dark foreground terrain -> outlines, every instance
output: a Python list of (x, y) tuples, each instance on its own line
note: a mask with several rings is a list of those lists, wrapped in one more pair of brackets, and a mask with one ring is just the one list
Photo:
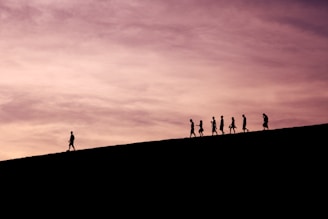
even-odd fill
[[(0, 162), (0, 182), (2, 190), (2, 200), (14, 207), (18, 202), (32, 210), (43, 205), (43, 210), (49, 214), (61, 210), (65, 211), (73, 205), (70, 211), (80, 215), (89, 209), (93, 218), (98, 213), (110, 215), (116, 209), (120, 209), (117, 213), (121, 216), (142, 215), (176, 217), (181, 216), (206, 217), (213, 216), (217, 217), (227, 215), (236, 217), (243, 216), (257, 216), (261, 218), (270, 216), (281, 217), (292, 217), (296, 215), (311, 217), (321, 214), (326, 207), (322, 199), (325, 199), (327, 166), (326, 155), (328, 124), (319, 125), (213, 136), (165, 140), (104, 147), (36, 156), (10, 160)], [(91, 205), (99, 207), (99, 211), (91, 211)]]
[(321, 169), (324, 156), (323, 152), (327, 145), (328, 123), (310, 126), (289, 128), (214, 136), (209, 136), (192, 138), (172, 139), (157, 141), (136, 143), (124, 145), (101, 147), (70, 152), (66, 152), (15, 159), (0, 162), (0, 177), (25, 176), (35, 177), (40, 176), (61, 177), (66, 174), (78, 177), (85, 176), (101, 177), (105, 175), (118, 174), (155, 174), (184, 176), (184, 174), (198, 176), (205, 174), (220, 176), (228, 173), (245, 177), (255, 174), (270, 173), (274, 175), (278, 173), (283, 174), (287, 177), (300, 172), (311, 172), (316, 173), (316, 168)]

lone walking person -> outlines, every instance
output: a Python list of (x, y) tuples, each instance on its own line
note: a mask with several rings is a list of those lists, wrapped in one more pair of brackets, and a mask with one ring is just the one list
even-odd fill
[(71, 133), (68, 143), (69, 141), (69, 147), (67, 151), (71, 151), (70, 150), (72, 147), (75, 152), (74, 142), (75, 138), (75, 137), (73, 133), (73, 131), (71, 131)]

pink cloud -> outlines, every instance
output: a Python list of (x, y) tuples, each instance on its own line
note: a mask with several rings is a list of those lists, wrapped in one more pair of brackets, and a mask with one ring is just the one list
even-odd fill
[(48, 1), (35, 0), (22, 3), (18, 1), (0, 1), (0, 49), (5, 56), (1, 59), (0, 106), (0, 128), (2, 132), (0, 146), (0, 159), (61, 151), (66, 150), (67, 137), (71, 130), (76, 131), (79, 149), (92, 147), (189, 136), (189, 119), (204, 121), (205, 135), (209, 134), (211, 117), (224, 115), (227, 125), (233, 115), (236, 119), (238, 127), (243, 113), (247, 115), (250, 130), (261, 130), (263, 111), (269, 115), (271, 128), (278, 128), (328, 122), (327, 111), (327, 40), (327, 4), (322, 1), (256, 1), (212, 1), (208, 0), (174, 1)]

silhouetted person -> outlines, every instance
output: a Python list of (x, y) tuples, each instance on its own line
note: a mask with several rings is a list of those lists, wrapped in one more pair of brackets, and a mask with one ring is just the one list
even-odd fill
[(71, 147), (72, 147), (75, 152), (74, 142), (75, 138), (75, 137), (73, 133), (73, 131), (71, 131), (71, 134), (68, 143), (69, 141), (69, 146), (68, 151), (70, 151)]
[(235, 127), (236, 129), (235, 120), (233, 116), (232, 119), (230, 126), (229, 124), (230, 132), (231, 135), (231, 131), (232, 129), (235, 134)]
[(263, 130), (269, 129), (268, 124), (269, 121), (268, 117), (264, 112), (263, 115), (263, 127), (264, 129)]
[(201, 138), (203, 135), (203, 130), (204, 132), (203, 126), (203, 122), (204, 121), (200, 120), (199, 125), (196, 126), (199, 126), (199, 132)]
[(190, 138), (191, 138), (193, 134), (196, 138), (196, 135), (194, 131), (194, 123), (192, 119), (190, 119), (191, 126), (190, 133)]
[(247, 120), (245, 115), (243, 113), (242, 118), (243, 116), (243, 122), (242, 126), (243, 132), (248, 132), (249, 131), (247, 127), (246, 128), (247, 124)]
[(220, 130), (223, 135), (224, 133), (224, 122), (223, 115), (221, 115), (220, 126)]
[(215, 118), (213, 115), (211, 123), (212, 125), (212, 136), (213, 136), (215, 132), (217, 136), (218, 135), (217, 131), (217, 127)]

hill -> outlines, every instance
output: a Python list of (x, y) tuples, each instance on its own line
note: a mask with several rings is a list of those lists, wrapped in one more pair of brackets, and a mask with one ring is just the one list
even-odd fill
[(307, 164), (307, 160), (315, 163), (321, 161), (316, 158), (321, 157), (326, 142), (325, 133), (328, 133), (328, 124), (320, 124), (309, 126), (288, 128), (213, 136), (208, 136), (192, 138), (171, 139), (158, 141), (144, 142), (123, 145), (111, 146), (51, 154), (9, 160), (0, 162), (0, 172), (1, 176), (27, 174), (36, 176), (41, 175), (60, 176), (66, 173), (78, 175), (95, 175), (97, 178), (97, 172), (107, 172), (116, 173), (124, 171), (131, 171), (138, 170), (146, 173), (168, 171), (175, 173), (198, 172), (211, 171), (216, 172), (221, 169), (221, 171), (239, 171), (246, 168), (254, 169), (260, 171), (268, 171), (285, 166), (286, 169), (291, 168), (296, 172), (302, 165), (306, 170), (306, 165), (314, 166), (312, 164)]
[[(109, 210), (126, 208), (125, 214), (131, 215), (130, 208), (148, 216), (152, 212), (163, 215), (174, 214), (209, 215), (256, 215), (260, 216), (267, 215), (279, 216), (284, 215), (319, 215), (323, 208), (322, 195), (325, 190), (326, 156), (325, 149), (328, 124), (319, 125), (213, 136), (164, 140), (103, 147), (9, 160), (0, 162), (0, 175), (1, 183), (5, 195), (10, 194), (2, 200), (17, 200), (24, 206), (29, 204), (46, 206), (47, 212), (56, 212), (60, 209), (68, 209), (58, 205), (63, 203), (76, 205), (78, 209), (74, 208), (74, 214), (82, 214), (92, 206), (100, 210), (91, 214), (107, 214)], [(113, 203), (115, 207), (108, 207), (108, 202)]]

